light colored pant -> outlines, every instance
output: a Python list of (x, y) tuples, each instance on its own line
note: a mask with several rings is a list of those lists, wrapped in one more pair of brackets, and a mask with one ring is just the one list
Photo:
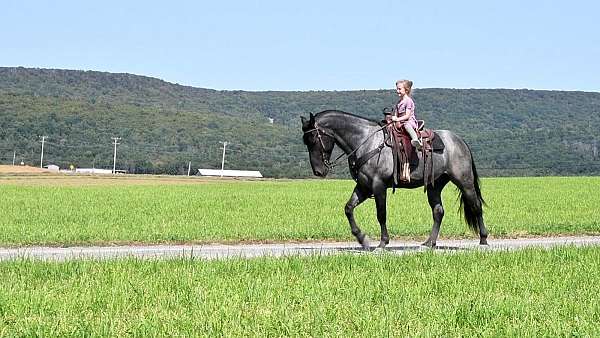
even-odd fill
[(418, 137), (416, 132), (409, 124), (405, 124), (404, 127), (408, 134), (410, 135), (412, 141), (413, 140), (417, 140), (418, 142)]

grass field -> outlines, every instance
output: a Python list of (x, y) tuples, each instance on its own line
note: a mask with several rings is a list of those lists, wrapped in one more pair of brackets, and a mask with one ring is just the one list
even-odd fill
[(210, 336), (326, 336), (351, 337), (412, 336), (549, 336), (596, 336), (600, 330), (600, 248), (564, 248), (541, 249), (512, 252), (471, 252), (447, 254), (431, 251), (403, 256), (370, 254), (330, 256), (245, 259), (206, 261), (187, 259), (159, 261), (120, 260), (116, 261), (74, 261), (59, 263), (24, 261), (20, 260), (0, 263), (0, 336)]
[[(261, 181), (213, 180), (190, 178), (114, 178), (43, 176), (6, 176), (0, 178), (2, 201), (0, 205), (0, 246), (31, 245), (63, 245), (137, 242), (141, 243), (318, 240), (353, 240), (343, 210), (354, 184), (347, 180), (267, 180)], [(514, 236), (572, 234), (600, 234), (597, 202), (600, 198), (600, 177), (499, 178), (483, 179), (483, 195), (488, 204), (483, 215), (492, 236)], [(398, 191), (388, 199), (388, 226), (392, 237), (425, 239), (431, 228), (431, 212), (422, 189)], [(457, 212), (457, 192), (452, 184), (443, 191), (446, 213), (440, 237), (477, 237), (470, 233)], [(373, 200), (368, 200), (356, 209), (358, 224), (373, 238), (378, 238), (379, 232)]]
[[(207, 261), (191, 259), (45, 262), (18, 260), (0, 262), (0, 336), (340, 336), (595, 336), (600, 330), (600, 248), (531, 249), (513, 252), (457, 252), (446, 255), (432, 250), (398, 257), (390, 253)], [(354, 182), (341, 180), (277, 180), (249, 181), (162, 177), (85, 177), (6, 175), (0, 177), (3, 202), (0, 206), (0, 246), (122, 243), (339, 240), (352, 240), (343, 209)], [(569, 234), (600, 234), (596, 203), (600, 198), (600, 177), (575, 177), (571, 178), (500, 178), (483, 180), (483, 193), (488, 205), (484, 215), (492, 236), (516, 236)], [(426, 237), (431, 227), (430, 210), (422, 190), (400, 190), (388, 199), (388, 223), (392, 237)], [(457, 213), (456, 189), (449, 185), (444, 194), (446, 213), (441, 237), (476, 237), (470, 234)], [(379, 233), (372, 199), (356, 210), (359, 224), (375, 239)]]

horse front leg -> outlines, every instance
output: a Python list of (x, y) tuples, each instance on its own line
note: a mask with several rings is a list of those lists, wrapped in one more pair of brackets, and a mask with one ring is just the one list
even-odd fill
[(375, 194), (375, 201), (377, 213), (377, 218), (381, 228), (381, 236), (380, 243), (378, 247), (382, 249), (389, 243), (389, 237), (387, 227), (386, 225), (387, 211), (386, 201), (387, 197), (387, 190), (383, 188), (383, 191)]
[(357, 185), (354, 190), (349, 200), (345, 206), (345, 213), (350, 225), (352, 233), (364, 249), (369, 249), (369, 243), (368, 239), (365, 234), (363, 234), (359, 227), (358, 227), (354, 218), (354, 208), (355, 208), (370, 196), (370, 194), (364, 191)]

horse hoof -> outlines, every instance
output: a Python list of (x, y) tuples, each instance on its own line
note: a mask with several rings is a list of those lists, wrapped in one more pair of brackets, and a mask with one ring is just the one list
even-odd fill
[(432, 242), (428, 240), (429, 241), (427, 241), (423, 243), (422, 242), (422, 246), (428, 247), (430, 248), (434, 248), (436, 247), (436, 243), (434, 242)]
[(487, 246), (488, 244), (487, 239), (483, 238), (481, 239), (480, 240), (480, 245), (482, 245)]
[(365, 235), (362, 240), (363, 241), (359, 241), (359, 242), (364, 250), (370, 250), (370, 243), (368, 237)]

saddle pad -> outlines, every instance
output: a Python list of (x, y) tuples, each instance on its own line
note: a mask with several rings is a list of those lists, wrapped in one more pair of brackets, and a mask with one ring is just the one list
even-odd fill
[(434, 132), (435, 136), (432, 144), (433, 151), (443, 151), (445, 148), (445, 146), (442, 140), (438, 134)]

